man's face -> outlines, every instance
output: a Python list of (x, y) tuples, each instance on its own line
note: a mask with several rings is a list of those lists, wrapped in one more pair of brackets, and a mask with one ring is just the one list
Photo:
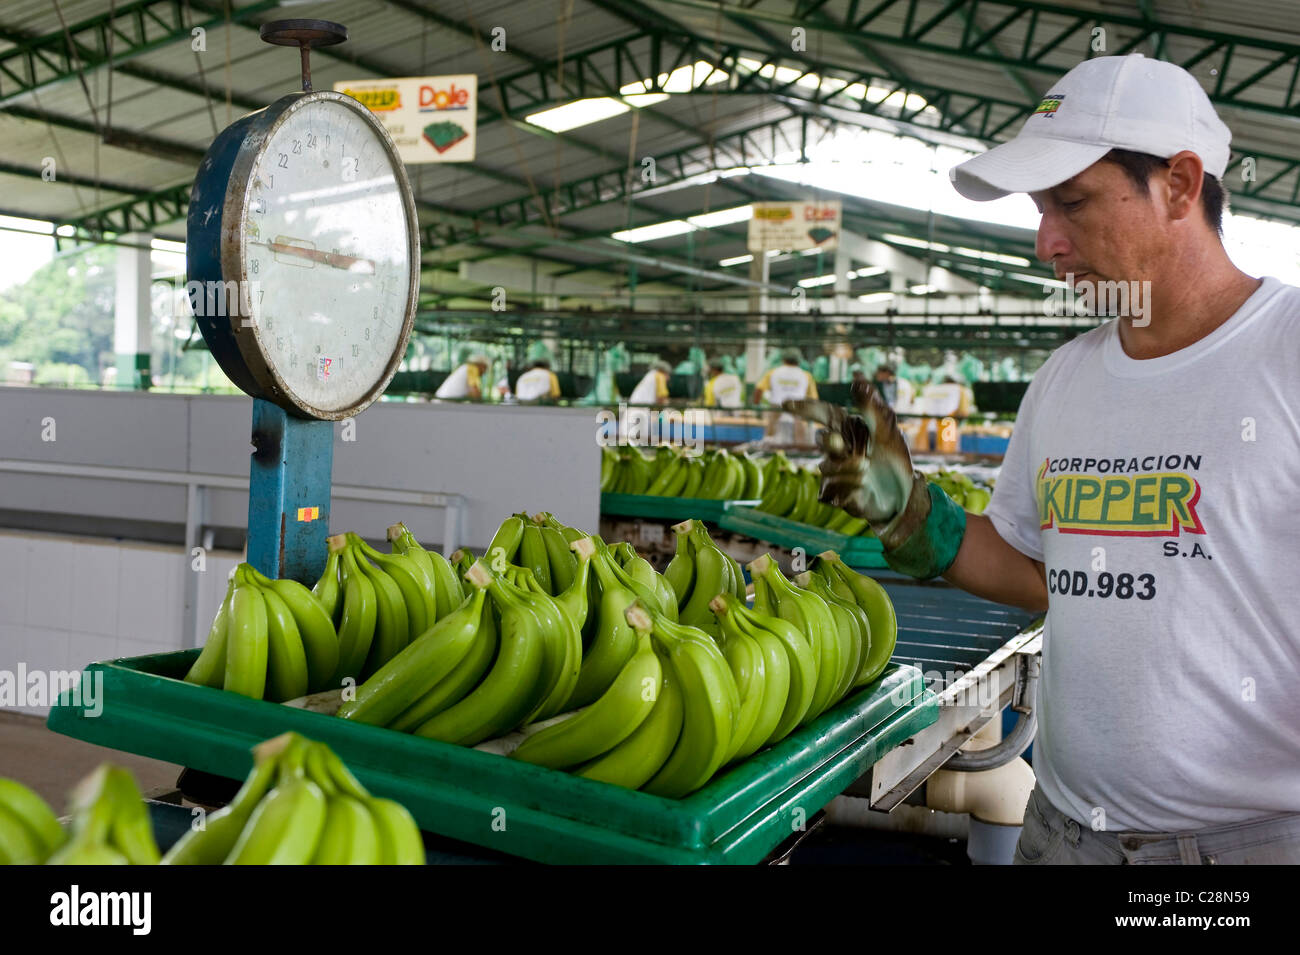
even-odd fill
[(1108, 281), (1140, 281), (1154, 278), (1161, 258), (1169, 245), (1168, 226), (1160, 187), (1162, 170), (1156, 170), (1149, 181), (1150, 195), (1142, 196), (1119, 164), (1102, 160), (1053, 189), (1029, 194), (1042, 216), (1037, 234), (1036, 255), (1041, 261), (1052, 264), (1057, 278), (1063, 280), (1072, 272), (1076, 284)]

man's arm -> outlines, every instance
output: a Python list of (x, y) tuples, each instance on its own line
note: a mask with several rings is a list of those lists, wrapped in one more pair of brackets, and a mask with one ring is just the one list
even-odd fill
[(1033, 612), (1045, 612), (1049, 603), (1044, 566), (1022, 553), (1004, 540), (988, 517), (967, 512), (965, 532), (955, 559), (943, 576), (949, 582), (973, 594), (995, 602), (1015, 606)]

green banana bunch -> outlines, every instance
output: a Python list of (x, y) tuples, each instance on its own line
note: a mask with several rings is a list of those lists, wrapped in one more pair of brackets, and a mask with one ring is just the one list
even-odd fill
[(555, 596), (556, 602), (565, 610), (579, 630), (584, 648), (594, 634), (595, 626), (595, 615), (589, 612), (592, 590), (590, 561), (595, 552), (594, 543), (586, 536), (574, 540), (568, 544), (576, 559), (574, 576), (567, 587)]
[(441, 680), (435, 684), (417, 700), (389, 723), (389, 728), (403, 732), (413, 733), (419, 726), (458, 703), (477, 687), (491, 666), (496, 656), (499, 643), (498, 630), (490, 602), (484, 601), (476, 635), (466, 656)]
[(662, 667), (655, 653), (648, 633), (640, 633), (635, 653), (619, 672), (612, 684), (598, 699), (572, 717), (528, 737), (511, 755), (515, 759), (557, 769), (566, 769), (599, 757), (627, 739), (648, 717), (658, 701), (662, 680)]
[[(815, 650), (807, 638), (786, 620), (747, 608), (743, 602), (729, 593), (716, 598), (720, 606), (715, 608), (725, 626), (732, 626), (758, 640), (764, 650), (766, 662), (774, 674), (781, 670), (778, 651), (784, 651), (789, 676), (788, 688), (778, 720), (770, 735), (758, 746), (775, 744), (813, 716), (812, 705), (818, 682), (818, 662)], [(738, 750), (738, 755), (747, 755), (746, 750), (755, 740), (752, 735)]]
[(718, 622), (709, 608), (709, 602), (721, 592), (734, 592), (734, 584), (731, 567), (724, 554), (708, 538), (706, 533), (702, 535), (694, 526), (690, 532), (692, 541), (694, 577), (690, 589), (690, 595), (678, 616), (679, 622), (689, 626), (698, 627), (716, 636)]
[(544, 547), (550, 582), (548, 593), (557, 597), (572, 585), (578, 562), (570, 548), (571, 540), (567, 539), (550, 513), (539, 513), (533, 517)]
[[(790, 654), (782, 640), (773, 632), (760, 628), (746, 628), (731, 610), (745, 604), (732, 595), (723, 594), (713, 600), (713, 609), (720, 622), (720, 644), (736, 678), (742, 701), (742, 714), (748, 705), (755, 709), (745, 734), (737, 732), (729, 762), (742, 760), (767, 745), (774, 736), (791, 698), (792, 667)], [(746, 703), (750, 696), (757, 697), (757, 703)], [(741, 724), (746, 726), (746, 719), (742, 715)], [(811, 652), (806, 656), (811, 663)]]
[(191, 828), (176, 842), (161, 860), (163, 865), (219, 865), (229, 856), (254, 810), (274, 783), (278, 770), (277, 761), (268, 750), (264, 750), (272, 741), (254, 748), (254, 767), (241, 788), (227, 806), (207, 816), (201, 829)]
[(184, 677), (184, 681), (200, 685), (222, 688), (224, 684), (227, 659), (230, 614), (236, 574), (237, 567), (228, 574), (228, 587), (226, 593), (210, 628), (209, 634), (198, 657)]
[(684, 705), (681, 691), (668, 663), (660, 657), (662, 675), (658, 699), (649, 714), (627, 738), (600, 756), (574, 769), (574, 773), (583, 777), (632, 789), (639, 789), (659, 771), (674, 750), (682, 730)]
[(501, 524), (490, 542), (484, 556), (490, 567), (498, 573), (504, 572), (505, 566), (514, 563), (522, 541), (525, 524), (525, 519), (519, 515), (512, 515)]
[(256, 699), (262, 699), (265, 694), (268, 671), (268, 623), (265, 599), (261, 590), (248, 577), (249, 565), (243, 564), (236, 567), (227, 628), (224, 689)]
[(699, 496), (699, 490), (703, 483), (704, 473), (704, 463), (698, 458), (691, 458), (686, 458), (688, 473), (687, 479), (680, 496), (686, 498), (695, 498)]
[(15, 780), (0, 777), (0, 865), (23, 864), (41, 865), (64, 845), (67, 837), (52, 809), (34, 792)]
[[(459, 573), (451, 563), (439, 553), (425, 550), (406, 526), (400, 522), (388, 528), (387, 533), (394, 555), (404, 558), (413, 566), (419, 583), (430, 598), (431, 602), (420, 598), (419, 602), (424, 605), (425, 623), (423, 627), (416, 626), (419, 621), (413, 617), (410, 627), (413, 638), (457, 609), (467, 595), (460, 584)], [(408, 605), (408, 615), (411, 611), (411, 595), (405, 586), (402, 594)], [(376, 560), (386, 570), (385, 565)]]
[(644, 493), (650, 496), (657, 496), (676, 497), (681, 496), (689, 477), (689, 461), (685, 455), (677, 452), (672, 452), (672, 459), (666, 463), (647, 487)]
[(602, 446), (601, 455), (600, 490), (607, 493), (612, 487), (618, 455), (607, 446)]
[(469, 548), (460, 548), (451, 555), (450, 564), (458, 581), (464, 596), (470, 596), (474, 588), (463, 578), (477, 558)]
[(636, 637), (623, 614), (638, 597), (614, 572), (614, 562), (606, 548), (595, 550), (588, 561), (590, 571), (598, 581), (599, 599), (589, 614), (595, 621), (594, 634), (581, 661), (579, 676), (568, 702), (569, 706), (580, 707), (591, 703), (605, 693), (636, 650)]
[(330, 550), (340, 554), (341, 602), (341, 616), (338, 626), (339, 664), (329, 683), (336, 686), (346, 679), (359, 677), (369, 655), (377, 627), (378, 599), (374, 585), (358, 566), (354, 552), (341, 534), (328, 539)]
[(518, 565), (529, 569), (543, 589), (548, 594), (552, 592), (549, 558), (540, 527), (533, 520), (525, 523), (518, 555)]
[(690, 532), (693, 526), (692, 519), (673, 525), (671, 529), (675, 536), (675, 550), (674, 555), (665, 568), (663, 575), (676, 596), (679, 612), (684, 608), (691, 594), (695, 573), (695, 566), (691, 543)]
[[(635, 577), (619, 563), (615, 555), (616, 546), (604, 545), (598, 541), (596, 559), (603, 559), (613, 576), (625, 587), (630, 590), (653, 610), (666, 616), (673, 622), (677, 619), (676, 597), (667, 586), (661, 587)], [(636, 555), (630, 544), (622, 542), (629, 556), (629, 564)]]
[(683, 696), (683, 724), (680, 736), (666, 762), (642, 788), (649, 793), (669, 798), (680, 798), (703, 786), (726, 761), (739, 716), (740, 700), (735, 680), (722, 652), (709, 636), (696, 628), (673, 623), (661, 615), (652, 613), (638, 602), (629, 607), (626, 615), (637, 634), (651, 633), (665, 654), (670, 676), (678, 681)]
[(343, 703), (337, 713), (338, 717), (384, 727), (414, 704), (449, 674), (466, 658), (479, 634), (485, 603), (485, 591), (479, 591), (454, 612), (436, 623), (390, 660), (357, 688), (355, 699)]
[(326, 612), (333, 624), (337, 626), (340, 608), (339, 556), (337, 552), (330, 552), (327, 557), (326, 565), (317, 583), (312, 587), (311, 591)]
[(754, 577), (755, 589), (754, 610), (777, 616), (786, 620), (807, 637), (818, 654), (818, 679), (810, 716), (819, 715), (835, 703), (834, 692), (844, 678), (847, 670), (857, 662), (824, 601), (819, 597), (798, 587), (786, 579), (770, 555), (764, 554), (749, 564), (749, 568)]
[(75, 788), (72, 795), (71, 837), (47, 859), (50, 865), (157, 864), (160, 858), (146, 806), (130, 772), (120, 767), (104, 763)]
[[(718, 641), (736, 684), (739, 698), (739, 707), (730, 742), (722, 765), (730, 764), (737, 756), (743, 744), (749, 741), (763, 707), (767, 679), (765, 654), (756, 639), (736, 629), (726, 631), (719, 629)], [(764, 714), (771, 717), (773, 708)]]
[[(360, 553), (358, 561), (369, 560), (396, 585), (398, 596), (406, 615), (406, 645), (434, 625), (439, 616), (436, 589), (424, 562), (418, 563), (410, 556), (411, 552), (385, 554), (372, 547), (357, 535), (350, 533), (345, 536)], [(428, 567), (432, 567), (431, 556), (425, 551), (424, 557), (430, 560)]]
[(804, 572), (796, 577), (796, 584), (806, 591), (814, 594), (822, 599), (830, 613), (840, 637), (840, 646), (845, 662), (840, 680), (832, 694), (832, 705), (842, 700), (854, 684), (870, 645), (869, 624), (865, 624), (865, 615), (854, 603), (851, 610), (843, 600), (832, 593), (824, 581), (810, 572)]
[(415, 730), (417, 735), (463, 745), (472, 745), (515, 729), (542, 702), (550, 688), (540, 685), (546, 645), (540, 622), (522, 593), (493, 571), (483, 559), (470, 568), (469, 579), (475, 587), (487, 590), (500, 614), (500, 647), (496, 660), (481, 683), (458, 702), (429, 719)]
[(402, 592), (395, 580), (381, 569), (371, 564), (360, 544), (364, 543), (355, 535), (343, 535), (351, 552), (354, 564), (362, 576), (368, 579), (374, 589), (376, 601), (376, 620), (373, 640), (359, 673), (360, 678), (367, 678), (410, 643), (411, 636), (410, 618)]
[(577, 622), (550, 596), (528, 568), (510, 568), (505, 578), (518, 589), (518, 596), (525, 602), (540, 625), (545, 647), (545, 653), (539, 685), (542, 691), (542, 697), (536, 708), (524, 716), (524, 724), (542, 721), (562, 711), (572, 693), (579, 676), (582, 654), (581, 629)]
[(826, 603), (842, 630), (847, 627), (854, 631), (853, 641), (857, 651), (857, 662), (847, 683), (841, 692), (841, 698), (853, 689), (870, 681), (862, 679), (867, 672), (866, 666), (870, 659), (870, 652), (872, 643), (869, 618), (857, 603), (836, 593), (825, 579), (813, 571), (805, 571), (797, 576), (796, 581), (802, 587), (820, 596)]
[(853, 687), (865, 685), (876, 680), (887, 666), (894, 652), (898, 630), (896, 614), (892, 602), (884, 588), (872, 578), (859, 574), (847, 565), (831, 550), (819, 555), (813, 566), (813, 571), (824, 578), (833, 592), (861, 608), (867, 619), (871, 643), (854, 682)]
[(329, 612), (312, 591), (295, 580), (267, 578), (250, 565), (245, 565), (245, 573), (261, 590), (266, 604), (268, 619), (268, 679), (279, 700), (292, 699), (328, 688), (338, 664), (339, 646), (337, 634)]
[(253, 748), (254, 768), (229, 806), (207, 817), (204, 828), (187, 832), (161, 861), (165, 864), (424, 864), (423, 838), (417, 825), (404, 808), (390, 800), (376, 798), (367, 791), (328, 746), (288, 732)]
[(653, 473), (651, 464), (637, 447), (620, 446), (617, 453), (617, 459), (612, 466), (608, 482), (602, 480), (602, 489), (612, 493), (635, 494), (645, 494), (653, 481)]
[(740, 454), (739, 456), (744, 472), (744, 482), (738, 496), (745, 500), (757, 500), (762, 497), (764, 486), (764, 473), (757, 462), (747, 454)]

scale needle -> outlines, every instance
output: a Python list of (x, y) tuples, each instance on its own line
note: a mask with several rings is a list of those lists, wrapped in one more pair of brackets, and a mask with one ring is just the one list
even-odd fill
[(287, 240), (280, 239), (266, 243), (253, 241), (249, 242), (250, 245), (263, 245), (275, 253), (292, 255), (340, 269), (368, 274), (375, 274), (376, 268), (373, 260), (315, 249), (305, 245), (292, 244), (298, 240)]

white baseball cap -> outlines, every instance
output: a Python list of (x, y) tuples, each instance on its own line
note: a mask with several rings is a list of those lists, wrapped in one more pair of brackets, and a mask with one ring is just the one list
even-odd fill
[(1136, 54), (1102, 57), (1084, 60), (1052, 86), (1013, 139), (950, 169), (950, 178), (959, 194), (980, 201), (1049, 189), (1077, 175), (1115, 148), (1152, 154), (1165, 159), (1186, 149), (1198, 154), (1207, 173), (1221, 179), (1229, 161), (1231, 132), (1217, 115), (1205, 91), (1190, 73), (1173, 63)]

